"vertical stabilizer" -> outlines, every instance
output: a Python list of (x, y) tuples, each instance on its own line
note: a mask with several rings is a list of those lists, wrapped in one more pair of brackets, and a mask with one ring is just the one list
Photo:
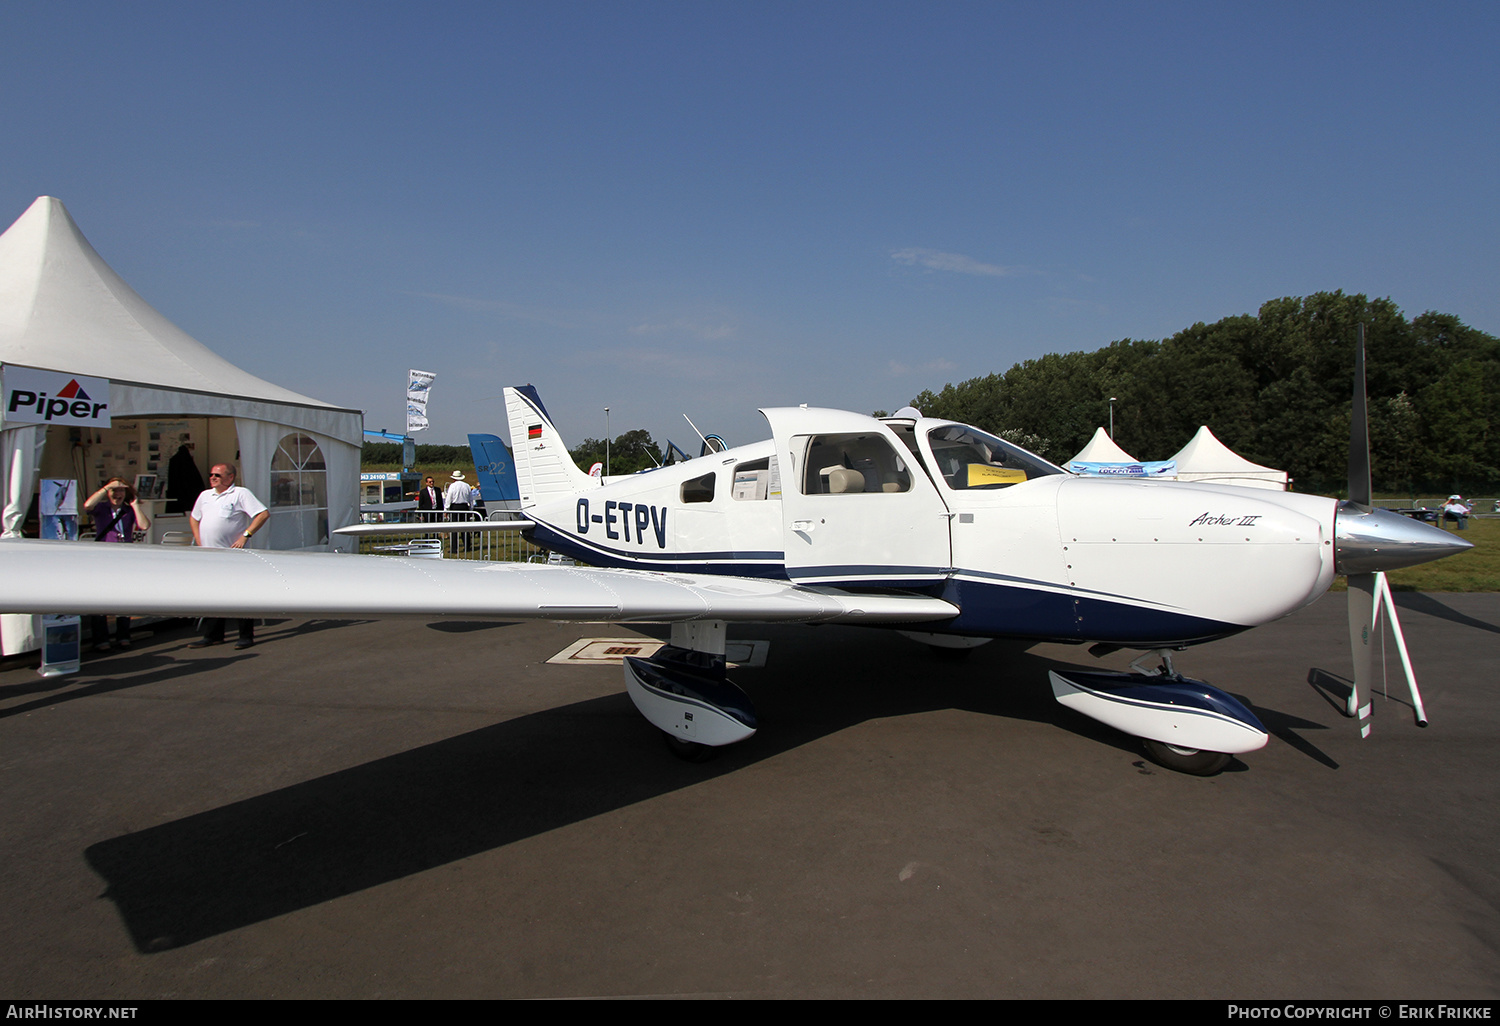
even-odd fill
[(519, 509), (519, 490), (514, 461), (510, 452), (500, 438), (493, 435), (470, 433), (468, 439), (475, 466), (481, 496), (489, 509)]
[(533, 385), (504, 388), (513, 457), (522, 509), (559, 496), (598, 488), (601, 482), (577, 469)]

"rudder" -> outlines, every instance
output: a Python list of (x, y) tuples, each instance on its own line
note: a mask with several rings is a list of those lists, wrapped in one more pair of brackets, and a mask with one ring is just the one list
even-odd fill
[(578, 470), (533, 385), (504, 388), (511, 444), (522, 509), (550, 499), (599, 487), (602, 482)]

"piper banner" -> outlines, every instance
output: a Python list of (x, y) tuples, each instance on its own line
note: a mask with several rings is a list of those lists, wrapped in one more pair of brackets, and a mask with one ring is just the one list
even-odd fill
[(407, 396), (407, 409), (406, 430), (408, 434), (429, 428), (426, 414), (429, 391), (435, 378), (436, 373), (410, 369)]
[(61, 372), (6, 365), (4, 369), (4, 421), (8, 423), (32, 423), (103, 427), (110, 427), (109, 397), (109, 379), (82, 376)]
[(1066, 469), (1076, 474), (1095, 476), (1138, 478), (1171, 478), (1176, 476), (1177, 468), (1175, 461), (1165, 461), (1126, 463), (1107, 463), (1080, 461), (1072, 461), (1067, 464)]

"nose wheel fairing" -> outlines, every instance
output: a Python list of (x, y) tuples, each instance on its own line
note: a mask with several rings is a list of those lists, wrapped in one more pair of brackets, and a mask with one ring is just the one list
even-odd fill
[(1255, 715), (1233, 696), (1201, 681), (1175, 676), (1109, 672), (1082, 672), (1069, 670), (1048, 672), (1055, 698), (1061, 704), (1123, 732), (1181, 750), (1239, 754), (1260, 749), (1268, 742), (1268, 733)]

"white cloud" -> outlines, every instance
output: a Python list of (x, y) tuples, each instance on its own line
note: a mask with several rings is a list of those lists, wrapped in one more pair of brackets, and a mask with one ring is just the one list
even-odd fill
[(700, 381), (720, 379), (732, 372), (722, 361), (703, 355), (651, 349), (612, 347), (608, 349), (573, 352), (568, 359), (572, 365), (596, 370), (601, 367), (614, 367), (620, 377), (626, 374), (645, 374), (651, 377)]
[(921, 248), (906, 248), (892, 251), (891, 258), (898, 263), (910, 266), (919, 266), (932, 270), (981, 276), (1002, 277), (1020, 273), (1023, 268), (984, 263), (963, 255)]
[(1110, 312), (1107, 306), (1097, 301), (1061, 296), (1054, 296), (1046, 299), (1045, 304), (1052, 313), (1061, 315), (1082, 312), (1097, 314), (1106, 314)]
[(407, 291), (403, 293), (470, 312), (490, 312), (517, 319), (536, 322), (563, 328), (573, 328), (587, 326), (588, 320), (597, 319), (575, 312), (525, 306), (503, 300), (496, 300), (437, 293)]
[(730, 324), (698, 321), (686, 318), (680, 318), (666, 323), (644, 323), (628, 328), (630, 334), (638, 336), (656, 336), (668, 334), (676, 334), (685, 335), (699, 341), (719, 341), (733, 336), (735, 330)]
[(923, 373), (937, 373), (948, 372), (956, 369), (956, 365), (944, 358), (938, 358), (914, 368), (891, 358), (888, 363), (888, 375), (894, 377), (900, 377), (910, 375), (914, 370)]
[(668, 343), (674, 340), (686, 339), (692, 342), (717, 342), (733, 337), (737, 331), (732, 322), (718, 319), (711, 313), (705, 317), (681, 316), (669, 319), (642, 321), (631, 326), (623, 314), (531, 306), (505, 300), (439, 293), (407, 291), (406, 294), (472, 313), (489, 313), (508, 318), (533, 322), (564, 329), (581, 330), (612, 335), (621, 331), (633, 336), (659, 338)]

